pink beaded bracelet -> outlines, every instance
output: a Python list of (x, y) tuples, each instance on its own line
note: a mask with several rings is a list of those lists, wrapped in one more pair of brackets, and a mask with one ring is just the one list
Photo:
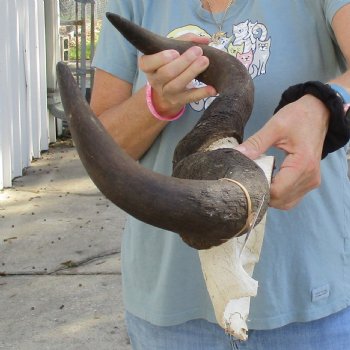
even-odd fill
[(161, 116), (156, 110), (153, 103), (152, 98), (152, 88), (148, 81), (146, 85), (146, 102), (149, 110), (154, 117), (159, 120), (166, 121), (173, 121), (179, 119), (183, 114), (185, 110), (185, 106), (174, 116)]

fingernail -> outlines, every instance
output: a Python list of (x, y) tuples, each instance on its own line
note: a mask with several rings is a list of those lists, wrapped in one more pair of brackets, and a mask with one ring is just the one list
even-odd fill
[(191, 47), (188, 51), (189, 55), (193, 58), (195, 58), (200, 56), (204, 53), (203, 52), (201, 48), (197, 46), (195, 46)]
[(165, 57), (170, 59), (174, 59), (178, 57), (179, 57), (179, 53), (175, 50), (165, 50), (163, 54), (164, 54)]
[(209, 65), (209, 61), (207, 57), (203, 56), (199, 56), (197, 60), (197, 62), (198, 62), (200, 66), (205, 67), (207, 67)]
[(251, 159), (255, 159), (257, 156), (256, 152), (252, 149), (248, 148), (245, 146), (240, 145), (236, 147), (236, 151), (237, 150), (243, 154), (245, 156)]
[(247, 148), (244, 146), (239, 145), (239, 147), (238, 145), (235, 149), (244, 154), (247, 152)]
[(214, 89), (216, 88), (211, 87), (209, 91), (210, 95), (213, 97), (217, 96), (218, 95), (216, 90)]

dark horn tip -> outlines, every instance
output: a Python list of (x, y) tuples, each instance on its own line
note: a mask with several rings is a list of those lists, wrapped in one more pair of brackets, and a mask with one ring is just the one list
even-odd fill
[(110, 12), (106, 12), (106, 17), (110, 22), (114, 23), (116, 21), (120, 21), (118, 22), (122, 21), (122, 18), (118, 15), (114, 13)]
[[(63, 89), (70, 90), (70, 86), (74, 86), (74, 78), (69, 67), (66, 63), (62, 62), (58, 62), (56, 65), (56, 69), (58, 84), (60, 90)], [(62, 90), (61, 93), (62, 95)]]
[(72, 73), (71, 70), (67, 64), (63, 62), (58, 62), (56, 65), (57, 78), (58, 86), (62, 102), (66, 116), (67, 120), (70, 121), (72, 109), (79, 104), (84, 103), (83, 97)]
[(67, 65), (63, 62), (59, 62), (56, 64), (56, 68), (57, 74), (61, 75), (65, 73), (67, 69), (69, 69)]

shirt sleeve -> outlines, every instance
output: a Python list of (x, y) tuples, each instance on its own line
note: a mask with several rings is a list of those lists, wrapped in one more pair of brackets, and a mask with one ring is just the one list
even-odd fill
[[(137, 68), (137, 51), (117, 30), (109, 21), (106, 17), (104, 17), (100, 34), (98, 40), (95, 55), (92, 64), (95, 67), (105, 71), (123, 80), (133, 83)], [(109, 0), (107, 5), (106, 12), (110, 12), (118, 14), (130, 20), (133, 20), (133, 13), (131, 1), (127, 0)]]
[(344, 6), (348, 4), (350, 4), (350, 1), (348, 0), (324, 0), (324, 12), (327, 23), (331, 29), (331, 24), (334, 16), (339, 9)]

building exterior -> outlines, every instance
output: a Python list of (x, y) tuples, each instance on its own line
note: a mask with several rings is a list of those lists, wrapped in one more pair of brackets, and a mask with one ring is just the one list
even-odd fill
[(23, 169), (29, 165), (32, 159), (40, 157), (41, 151), (48, 149), (50, 139), (49, 134), (49, 119), (47, 107), (46, 59), (45, 36), (45, 19), (44, 0), (0, 0), (1, 9), (0, 14), (0, 21), (2, 25), (0, 36), (1, 53), (0, 58), (0, 189), (11, 186), (12, 179), (22, 175)]
[[(73, 20), (76, 15), (76, 3), (80, 9), (83, 4), (91, 4), (96, 22), (100, 21), (104, 13), (107, 0), (0, 0), (0, 22), (2, 26), (0, 33), (0, 149), (0, 190), (6, 187), (11, 187), (14, 178), (22, 175), (24, 169), (30, 165), (32, 159), (40, 157), (41, 153), (49, 148), (50, 142), (56, 141), (56, 135), (60, 133), (62, 123), (63, 111), (57, 107), (59, 100), (56, 77), (56, 64), (62, 57), (60, 31), (60, 20)], [(92, 20), (87, 10), (87, 19)]]

